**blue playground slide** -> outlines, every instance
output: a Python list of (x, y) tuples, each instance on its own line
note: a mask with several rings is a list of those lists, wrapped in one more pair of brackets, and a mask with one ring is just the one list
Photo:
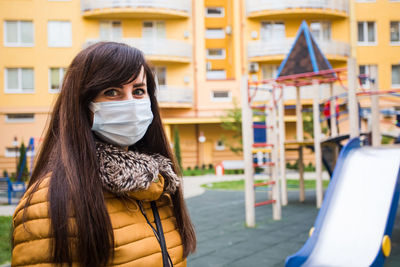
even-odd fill
[(299, 251), (286, 259), (286, 267), (313, 266), (353, 266), (383, 266), (385, 259), (390, 253), (390, 239), (399, 202), (400, 186), (400, 145), (386, 148), (360, 147), (360, 140), (356, 138), (349, 141), (347, 145), (342, 149), (323, 203), (314, 225), (314, 229), (310, 237)]

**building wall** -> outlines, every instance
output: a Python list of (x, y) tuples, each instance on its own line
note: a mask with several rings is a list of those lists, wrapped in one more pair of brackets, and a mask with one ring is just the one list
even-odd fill
[[(209, 164), (213, 164), (214, 166), (224, 160), (241, 159), (241, 154), (234, 154), (229, 148), (228, 143), (235, 147), (238, 146), (237, 140), (232, 138), (232, 132), (222, 129), (219, 124), (203, 124), (197, 125), (189, 124), (187, 125), (179, 125), (178, 128), (180, 140), (182, 159), (182, 164), (184, 168), (192, 167), (192, 169), (196, 166), (201, 167), (202, 164), (208, 165)], [(221, 139), (225, 141), (225, 149), (217, 149), (217, 141)], [(198, 140), (198, 136), (197, 131), (205, 136), (205, 142), (201, 144)], [(202, 150), (202, 153), (197, 154), (197, 150)]]
[(388, 90), (392, 88), (391, 83), (391, 65), (400, 64), (400, 45), (390, 45), (390, 21), (400, 21), (400, 14), (398, 11), (400, 8), (400, 3), (397, 1), (381, 0), (377, 0), (372, 2), (356, 2), (356, 21), (372, 21), (376, 23), (376, 44), (374, 45), (362, 46), (358, 45), (356, 50), (357, 62), (360, 65), (377, 65), (378, 69), (378, 80), (379, 88), (383, 90)]

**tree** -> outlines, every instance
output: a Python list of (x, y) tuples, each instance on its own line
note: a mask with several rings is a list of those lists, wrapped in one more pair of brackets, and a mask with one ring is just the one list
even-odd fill
[(304, 132), (308, 134), (311, 139), (313, 139), (314, 135), (313, 128), (314, 130), (313, 123), (313, 113), (311, 112), (302, 112), (303, 122), (303, 128)]
[(174, 127), (174, 150), (175, 156), (176, 158), (180, 169), (182, 170), (182, 162), (181, 155), (180, 144), (180, 140), (178, 127), (176, 124)]
[(226, 130), (232, 131), (233, 133), (232, 138), (237, 142), (228, 142), (225, 136), (221, 136), (221, 138), (224, 142), (229, 148), (230, 150), (236, 154), (238, 154), (243, 151), (242, 132), (242, 111), (240, 107), (238, 107), (236, 102), (234, 102), (234, 108), (227, 111), (227, 113), (225, 116), (221, 117), (222, 123), (221, 122), (221, 127)]
[[(19, 161), (17, 167), (17, 178), (20, 175), (21, 179), (21, 181), (27, 181), (29, 178), (29, 174), (27, 166), (26, 152), (26, 148), (23, 141), (22, 141), (21, 145), (19, 149)], [(20, 174), (21, 166), (24, 163), (23, 169), (22, 170), (22, 174)], [(24, 162), (25, 161), (25, 164)]]

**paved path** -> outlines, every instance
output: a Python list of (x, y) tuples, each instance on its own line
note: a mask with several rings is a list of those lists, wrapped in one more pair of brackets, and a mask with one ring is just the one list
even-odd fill
[[(205, 189), (200, 185), (214, 182), (227, 181), (239, 180), (244, 179), (244, 174), (240, 175), (230, 175), (218, 176), (214, 175), (194, 176), (184, 176), (184, 198), (188, 198), (200, 195), (204, 193)], [(287, 172), (287, 179), (298, 179), (298, 172), (289, 170)], [(315, 179), (315, 173), (311, 172), (305, 172), (305, 180)], [(327, 172), (323, 172), (323, 180), (328, 180), (329, 176)], [(261, 175), (258, 176), (262, 179)]]

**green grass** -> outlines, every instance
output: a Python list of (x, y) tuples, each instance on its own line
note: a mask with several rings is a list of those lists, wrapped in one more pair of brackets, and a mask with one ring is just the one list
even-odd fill
[(199, 176), (209, 174), (213, 174), (216, 172), (212, 169), (193, 169), (189, 170), (183, 170), (183, 176)]
[(12, 218), (11, 216), (10, 216), (0, 216), (0, 264), (2, 264), (10, 261), (11, 255), (10, 233), (11, 230)]
[[(202, 185), (202, 187), (209, 189), (224, 190), (244, 190), (244, 180), (239, 180), (235, 181), (216, 182)], [(287, 181), (287, 186), (289, 190), (292, 189), (298, 189), (299, 185), (299, 180), (295, 180), (289, 179)], [(305, 189), (315, 189), (315, 180), (306, 180), (304, 181), (305, 187)], [(325, 180), (323, 182), (323, 187), (326, 188), (328, 187), (329, 181)], [(259, 183), (265, 181), (263, 180), (256, 180), (255, 183)]]

